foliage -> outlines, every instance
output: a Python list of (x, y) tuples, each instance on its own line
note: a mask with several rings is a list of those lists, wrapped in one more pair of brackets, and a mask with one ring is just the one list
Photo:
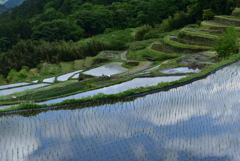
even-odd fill
[[(132, 29), (127, 29), (123, 30), (116, 30), (111, 32), (107, 34), (100, 34), (96, 36), (95, 36), (91, 38), (97, 41), (105, 42), (105, 43), (107, 46), (108, 50), (123, 50), (129, 47), (130, 43), (134, 40), (133, 39), (131, 35), (132, 33)], [(88, 41), (89, 41), (89, 39), (85, 40)]]
[(83, 29), (75, 23), (77, 22), (75, 21), (70, 21), (66, 19), (59, 19), (57, 20), (53, 20), (50, 22), (44, 22), (42, 23), (38, 26), (34, 28), (31, 37), (34, 40), (40, 40), (40, 39), (48, 41), (64, 40), (68, 41), (71, 40), (75, 41), (80, 40), (80, 39), (83, 35)]
[[(230, 13), (231, 9), (234, 5), (233, 1), (215, 0), (209, 2), (206, 0), (183, 0), (180, 2), (176, 0), (151, 0), (145, 1), (127, 0), (120, 0), (116, 1), (112, 0), (87, 0), (80, 1), (74, 0), (56, 0), (49, 2), (49, 0), (27, 0), (20, 5), (15, 7), (0, 15), (0, 73), (6, 76), (11, 69), (21, 70), (22, 66), (26, 65), (30, 67), (36, 67), (41, 61), (45, 62), (58, 63), (62, 61), (70, 61), (78, 59), (83, 59), (87, 56), (94, 56), (100, 51), (104, 49), (122, 50), (128, 48), (133, 39), (130, 34), (126, 34), (131, 29), (119, 31), (121, 29), (131, 28), (141, 26), (143, 28), (136, 32), (136, 40), (141, 40), (161, 37), (159, 31), (167, 31), (178, 28), (189, 23), (193, 23), (202, 18), (203, 10), (211, 9), (212, 12), (218, 14), (226, 14)], [(74, 43), (85, 37), (93, 37), (104, 32), (109, 33), (108, 37), (99, 39), (91, 38), (84, 42)], [(157, 24), (162, 24), (158, 30), (151, 28), (150, 25), (154, 26)], [(146, 31), (143, 26), (145, 24)]]
[(203, 10), (203, 14), (202, 19), (205, 20), (212, 20), (216, 14), (211, 10), (213, 9), (205, 9), (207, 10)]
[(28, 74), (27, 70), (29, 70), (29, 68), (23, 67), (18, 73), (15, 69), (11, 69), (7, 77), (8, 81), (12, 82), (16, 82), (21, 80), (25, 78), (27, 78)]
[(142, 25), (144, 26), (140, 26), (142, 27), (138, 29), (135, 33), (135, 40), (140, 41), (144, 39), (145, 34), (149, 33), (152, 29), (153, 30), (152, 26), (148, 25)]
[[(98, 54), (98, 52), (107, 49), (106, 43), (96, 40), (92, 39), (87, 42), (75, 43), (72, 41), (62, 41), (48, 42), (41, 40), (42, 41), (23, 40), (19, 41), (12, 49), (3, 54), (0, 54), (0, 72), (6, 76), (10, 70), (8, 67), (10, 67), (13, 69), (19, 70), (25, 65), (31, 67), (36, 67), (40, 62), (59, 63), (63, 61), (72, 61), (76, 59), (83, 59), (89, 56), (94, 56)], [(38, 67), (41, 68), (41, 65)]]
[(186, 13), (184, 12), (177, 12), (172, 16), (174, 17), (170, 16), (167, 19), (163, 20), (163, 22), (159, 25), (155, 26), (160, 29), (158, 30), (161, 32), (167, 32), (184, 27), (184, 26), (195, 22), (193, 18), (192, 14), (190, 11)]
[(197, 0), (197, 5), (194, 6), (193, 16), (194, 14), (198, 20), (201, 20), (203, 18), (203, 14), (204, 10), (208, 10), (218, 15), (227, 15), (231, 14), (232, 10), (233, 7), (235, 6), (234, 1), (228, 0), (210, 0), (212, 1), (206, 0)]
[(223, 58), (227, 58), (233, 54), (237, 54), (239, 50), (239, 45), (237, 40), (239, 35), (239, 34), (235, 29), (235, 27), (231, 26), (232, 27), (228, 27), (225, 32), (223, 32), (221, 36), (217, 39), (214, 45), (214, 50), (218, 53), (218, 57)]
[(155, 41), (157, 40), (155, 39), (148, 39), (150, 40), (136, 41), (132, 43), (131, 42), (130, 48), (133, 52), (134, 51), (140, 50), (145, 48)]

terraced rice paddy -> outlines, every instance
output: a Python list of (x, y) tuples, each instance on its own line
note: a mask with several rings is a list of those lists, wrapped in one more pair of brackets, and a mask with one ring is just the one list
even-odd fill
[(191, 69), (187, 67), (177, 67), (179, 68), (174, 68), (168, 69), (160, 70), (161, 73), (169, 74), (182, 73), (197, 73), (201, 71), (202, 70), (197, 69), (199, 68), (193, 69)]
[(0, 96), (10, 95), (11, 94), (24, 91), (26, 90), (33, 89), (46, 86), (50, 84), (44, 83), (40, 83), (38, 84), (29, 85), (25, 86), (19, 87), (9, 89), (5, 89), (0, 91)]
[(72, 109), (49, 111), (29, 116), (23, 115), (8, 115), (0, 117), (0, 132), (1, 136), (0, 145), (0, 160), (29, 160), (33, 161), (38, 160), (82, 160), (86, 161), (97, 160), (174, 160), (221, 160), (240, 161), (240, 104), (239, 99), (240, 89), (240, 85), (239, 81), (240, 77), (240, 62), (227, 67), (206, 78), (184, 86), (138, 98), (132, 101), (120, 102), (113, 104), (96, 105), (88, 108), (79, 109), (75, 107)]
[(183, 78), (184, 76), (170, 76), (168, 77), (163, 77), (145, 78), (136, 78), (130, 81), (124, 82), (123, 83), (110, 86), (94, 90), (76, 94), (65, 97), (54, 99), (47, 101), (39, 103), (40, 104), (49, 104), (58, 103), (68, 99), (79, 99), (83, 97), (91, 96), (95, 95), (99, 93), (108, 94), (114, 94), (129, 90), (130, 89), (132, 89), (142, 87), (151, 86), (156, 85), (161, 82), (169, 82)]
[(43, 80), (43, 82), (52, 83), (54, 83), (55, 79), (55, 77), (49, 77), (51, 78), (47, 78)]
[(57, 78), (58, 81), (64, 81), (68, 80), (71, 76), (82, 71), (83, 70), (80, 70), (76, 71), (62, 75)]
[(2, 85), (1, 84), (0, 89), (12, 88), (13, 87), (21, 86), (29, 84), (30, 83), (13, 83), (15, 84)]
[(128, 68), (125, 68), (121, 66), (122, 64), (122, 62), (111, 62), (113, 63), (106, 64), (102, 66), (95, 68), (84, 72), (82, 73), (96, 76), (108, 75), (112, 75), (122, 73), (128, 70), (126, 69)]

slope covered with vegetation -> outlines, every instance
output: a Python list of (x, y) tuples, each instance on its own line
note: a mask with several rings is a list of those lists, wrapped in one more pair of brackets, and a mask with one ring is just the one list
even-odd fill
[[(154, 38), (158, 37), (158, 33), (180, 28), (187, 24), (194, 23), (202, 19), (202, 16), (208, 17), (215, 14), (228, 14), (235, 5), (233, 2), (221, 0), (215, 0), (210, 3), (205, 3), (199, 0), (185, 0), (180, 3), (176, 0), (165, 1), (161, 0), (135, 1), (131, 0), (125, 1), (120, 0), (114, 1), (80, 1), (57, 0), (53, 1), (43, 0), (26, 0), (20, 5), (0, 15), (0, 58), (1, 70), (0, 72), (5, 78), (11, 69), (20, 70), (24, 64), (31, 68), (36, 66), (42, 61), (47, 61), (53, 63), (72, 60), (75, 58), (69, 55), (68, 58), (51, 54), (52, 51), (47, 50), (37, 51), (37, 49), (58, 44), (65, 43), (71, 46), (73, 50), (76, 42), (87, 37), (91, 37), (98, 34), (107, 33), (128, 28), (134, 28), (145, 24), (149, 24), (154, 28), (158, 28), (158, 31), (150, 31), (144, 38), (139, 37), (135, 40)], [(94, 50), (97, 51), (104, 49), (123, 49), (129, 47), (124, 44), (124, 35), (112, 42), (108, 43), (106, 48), (106, 43), (102, 41), (93, 43), (94, 44), (101, 44), (99, 49)], [(78, 57), (83, 57), (87, 55), (77, 53)], [(160, 25), (161, 23), (165, 23), (165, 27)], [(170, 20), (162, 21), (167, 18)], [(66, 55), (69, 53), (63, 53)], [(36, 53), (37, 55), (31, 53)]]
[[(238, 52), (238, 36), (230, 36), (238, 32), (238, 27), (234, 28), (226, 28), (233, 23), (236, 27), (239, 20), (238, 15), (238, 9), (234, 10), (232, 16), (216, 16), (216, 14), (230, 14), (235, 4), (229, 2), (218, 0), (206, 4), (201, 1), (195, 0), (191, 1), (187, 0), (177, 4), (174, 0), (166, 2), (161, 0), (139, 1), (100, 2), (80, 2), (62, 0), (48, 2), (43, 0), (36, 1), (28, 0), (21, 5), (10, 10), (0, 15), (0, 42), (1, 47), (0, 62), (0, 83), (11, 83), (21, 81), (31, 81), (35, 79), (40, 81), (53, 75), (57, 75), (72, 71), (73, 67), (69, 70), (55, 71), (43, 72), (44, 64), (48, 64), (51, 66), (58, 67), (67, 62), (77, 67), (76, 69), (84, 69), (97, 65), (111, 61), (124, 61), (119, 59), (99, 58), (98, 53), (104, 50), (128, 50), (126, 57), (134, 63), (145, 64), (142, 62), (151, 61), (152, 66), (159, 65), (151, 74), (162, 75), (161, 70), (165, 68), (184, 66), (204, 69), (200, 76), (223, 64), (219, 63), (218, 55), (211, 50), (216, 50), (219, 57), (224, 58), (228, 57)], [(71, 90), (67, 90), (70, 86), (66, 85), (62, 89), (58, 87), (57, 95), (52, 92), (52, 97), (45, 96), (42, 99), (62, 96), (102, 87), (93, 83), (94, 81), (81, 83), (81, 88), (71, 88)], [(145, 89), (131, 90), (112, 97), (122, 96), (165, 86), (170, 83), (164, 83), (156, 87), (150, 87)], [(10, 98), (6, 97), (5, 101), (10, 102), (18, 100), (23, 100), (29, 97), (28, 93), (16, 98)], [(39, 93), (35, 90), (33, 95), (37, 95), (33, 97), (31, 101), (37, 101)], [(221, 5), (216, 6), (220, 1), (225, 5), (229, 6), (228, 10)], [(124, 63), (124, 67), (133, 68), (129, 63)], [(120, 81), (131, 79), (136, 76), (131, 76)], [(119, 82), (119, 81), (110, 80), (111, 84)], [(185, 81), (197, 76), (193, 76), (185, 79)], [(91, 56), (91, 64), (87, 61)], [(232, 51), (227, 56), (226, 51)], [(237, 58), (233, 56), (230, 60), (234, 60)], [(80, 79), (87, 79), (90, 77), (87, 76)], [(208, 67), (216, 63), (214, 67)], [(111, 96), (100, 96), (105, 98)], [(164, 7), (159, 4), (166, 4)], [(34, 10), (26, 11), (30, 8)], [(225, 46), (220, 42), (225, 42)], [(104, 85), (106, 80), (102, 80)], [(50, 91), (55, 91), (55, 89), (50, 89)], [(47, 92), (43, 91), (43, 96)], [(177, 83), (177, 81), (169, 84)], [(167, 9), (166, 6), (170, 5)]]

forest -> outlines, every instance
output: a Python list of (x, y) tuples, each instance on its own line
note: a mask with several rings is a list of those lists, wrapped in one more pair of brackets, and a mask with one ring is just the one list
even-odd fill
[(42, 61), (46, 61), (52, 63), (57, 63), (61, 61), (69, 61), (96, 55), (98, 51), (106, 49), (124, 49), (129, 47), (123, 42), (127, 42), (123, 36), (111, 42), (106, 42), (98, 40), (94, 40), (94, 38), (79, 42), (81, 40), (93, 37), (99, 34), (108, 33), (129, 28), (133, 28), (149, 25), (146, 36), (140, 34), (139, 38), (132, 41), (154, 38), (158, 37), (158, 33), (180, 28), (188, 24), (192, 24), (197, 23), (204, 19), (212, 19), (214, 15), (230, 14), (233, 9), (238, 6), (238, 1), (228, 0), (213, 0), (209, 1), (205, 0), (148, 0), (86, 0), (55, 0), (51, 1), (47, 0), (26, 0), (20, 5), (6, 11), (0, 14), (0, 77), (6, 77), (8, 73), (11, 69), (20, 70), (22, 66), (35, 67)]

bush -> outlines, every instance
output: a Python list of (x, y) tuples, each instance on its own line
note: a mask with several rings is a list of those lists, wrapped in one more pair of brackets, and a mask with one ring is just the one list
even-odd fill
[(167, 32), (171, 31), (175, 29), (178, 29), (187, 25), (191, 23), (192, 23), (191, 15), (189, 13), (181, 12), (177, 12), (177, 14), (176, 12), (172, 18), (170, 15), (170, 17), (164, 20), (163, 21), (159, 26), (158, 24), (158, 27), (161, 33), (162, 32)]
[(212, 20), (216, 14), (210, 9), (205, 9), (207, 10), (203, 10), (203, 15), (202, 16), (203, 20)]
[(130, 48), (132, 51), (140, 50), (145, 48), (155, 41), (157, 40), (155, 39), (152, 39), (148, 40), (138, 41), (131, 43)]
[(159, 37), (159, 32), (156, 30), (150, 30), (150, 31), (144, 34), (143, 38), (144, 40), (149, 39), (159, 38), (160, 36)]
[(237, 40), (239, 34), (235, 29), (235, 27), (231, 26), (232, 27), (228, 27), (225, 32), (224, 31), (220, 37), (215, 41), (214, 46), (214, 50), (218, 53), (218, 57), (223, 58), (227, 58), (232, 55), (238, 53), (239, 49), (239, 46)]
[(150, 31), (153, 30), (152, 26), (149, 25), (145, 25), (141, 27), (141, 28), (136, 31), (135, 36), (135, 40), (139, 41), (144, 39), (144, 35)]
[(12, 82), (16, 82), (25, 78), (27, 78), (28, 74), (27, 70), (25, 69), (26, 67), (25, 65), (18, 73), (15, 69), (11, 69), (7, 77), (8, 81)]

